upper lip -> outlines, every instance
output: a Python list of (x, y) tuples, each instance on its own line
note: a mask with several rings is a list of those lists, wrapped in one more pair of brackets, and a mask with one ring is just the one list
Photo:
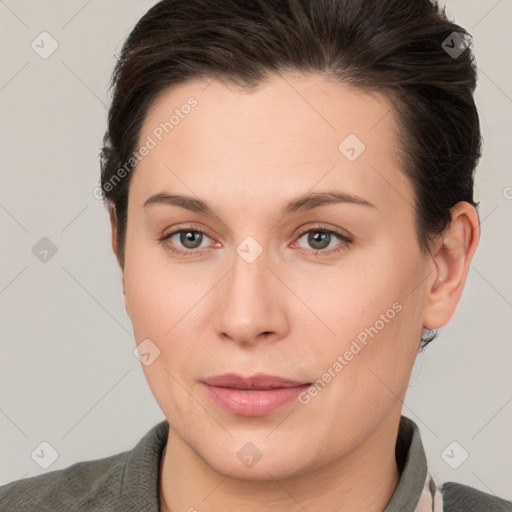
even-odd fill
[(209, 377), (202, 380), (202, 382), (212, 386), (222, 387), (245, 390), (257, 390), (281, 388), (295, 387), (309, 383), (287, 379), (282, 377), (265, 374), (257, 374), (247, 377), (243, 377), (233, 373), (232, 373)]

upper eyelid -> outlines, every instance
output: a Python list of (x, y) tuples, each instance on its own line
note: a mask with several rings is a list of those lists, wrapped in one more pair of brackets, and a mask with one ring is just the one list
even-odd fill
[(176, 229), (164, 235), (163, 234), (163, 238), (169, 238), (174, 235), (181, 232), (185, 231), (194, 232), (198, 232), (204, 234), (213, 240), (213, 237), (205, 230), (201, 228), (197, 228), (193, 226), (188, 226), (190, 227), (184, 227)]
[[(350, 238), (349, 235), (346, 235), (340, 232), (335, 229), (317, 225), (300, 230), (295, 236), (297, 237), (301, 237), (305, 234), (311, 231), (321, 231), (331, 233), (337, 235), (341, 237)], [(183, 231), (187, 231), (198, 232), (202, 233), (213, 239), (207, 230), (192, 225), (179, 228), (169, 232), (169, 233), (163, 236), (166, 238)]]
[(311, 231), (327, 232), (328, 233), (338, 235), (338, 236), (348, 238), (348, 235), (344, 235), (344, 234), (332, 228), (322, 227), (323, 226), (318, 226), (316, 227), (310, 227), (300, 231), (299, 232), (296, 236), (301, 237), (305, 234)]
[(162, 236), (167, 237), (173, 235), (182, 231), (187, 231), (200, 232), (205, 234), (211, 238), (213, 237), (209, 234), (209, 230), (205, 228), (199, 226), (192, 222), (192, 223), (189, 224), (182, 227), (178, 227), (168, 232), (168, 233)]

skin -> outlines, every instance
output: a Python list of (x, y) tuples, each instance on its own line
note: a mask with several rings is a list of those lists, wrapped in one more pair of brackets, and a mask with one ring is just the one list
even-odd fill
[[(414, 223), (413, 188), (396, 161), (397, 123), (391, 104), (382, 95), (363, 93), (320, 76), (285, 75), (272, 77), (251, 93), (220, 82), (193, 81), (165, 91), (148, 111), (139, 138), (140, 144), (192, 95), (199, 103), (137, 166), (130, 185), (124, 268), (121, 276), (126, 308), (132, 322), (137, 344), (148, 337), (160, 350), (160, 356), (143, 369), (149, 385), (171, 428), (162, 463), (159, 493), (161, 511), (195, 510), (210, 511), (308, 510), (381, 511), (389, 501), (399, 480), (394, 451), (402, 405), (424, 327), (436, 329), (448, 323), (460, 298), (479, 235), (477, 211), (468, 203), (457, 203), (449, 229), (433, 243), (431, 254), (421, 253)], [(353, 340), (397, 303), (402, 308), (307, 405), (292, 402), (265, 416), (244, 417), (222, 409), (207, 396), (199, 380), (232, 371), (246, 377), (260, 372), (313, 383), (350, 347)], [(286, 203), (307, 193), (334, 190), (357, 196), (373, 204), (334, 203), (285, 216), (279, 214)], [(206, 200), (216, 214), (206, 215), (173, 205), (159, 204), (144, 208), (145, 200), (162, 191)], [(366, 145), (366, 150), (351, 163), (337, 147), (352, 132)], [(253, 263), (246, 262), (235, 250), (247, 236), (253, 237), (264, 251)], [(263, 454), (255, 465), (246, 468), (236, 454), (249, 441)], [(323, 229), (337, 229), (353, 241), (347, 244), (334, 235), (322, 245), (305, 235), (317, 233), (319, 222)], [(207, 231), (197, 242), (184, 245), (179, 233), (166, 241), (159, 240), (168, 233), (195, 228)], [(112, 246), (117, 254), (115, 209), (111, 208)], [(172, 253), (170, 247), (197, 251), (189, 256)]]

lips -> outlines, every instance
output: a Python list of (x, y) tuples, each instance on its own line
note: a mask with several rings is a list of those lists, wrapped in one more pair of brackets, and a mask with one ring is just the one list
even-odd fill
[(245, 390), (266, 390), (280, 388), (286, 388), (295, 387), (310, 383), (291, 380), (281, 377), (264, 374), (259, 374), (245, 378), (233, 373), (210, 377), (203, 380), (204, 383), (212, 386), (236, 389)]
[(207, 396), (216, 404), (231, 413), (242, 416), (264, 416), (297, 399), (298, 395), (312, 384), (288, 379), (282, 377), (263, 374), (259, 374), (248, 377), (244, 377), (234, 374), (224, 374), (203, 379), (201, 383), (205, 390)]

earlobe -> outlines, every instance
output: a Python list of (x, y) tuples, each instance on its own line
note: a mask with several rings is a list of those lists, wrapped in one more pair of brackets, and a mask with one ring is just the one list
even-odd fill
[(452, 317), (462, 294), (471, 261), (479, 240), (479, 228), (478, 215), (475, 208), (467, 202), (459, 202), (452, 210), (452, 221), (436, 245), (435, 251), (432, 255), (434, 270), (430, 288), (427, 293), (427, 300), (424, 315), (424, 327), (431, 329), (438, 329), (446, 324)]

